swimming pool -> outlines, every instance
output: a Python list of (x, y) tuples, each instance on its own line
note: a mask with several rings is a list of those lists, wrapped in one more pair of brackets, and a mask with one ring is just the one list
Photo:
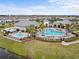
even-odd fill
[(64, 35), (64, 32), (56, 30), (57, 29), (51, 28), (46, 28), (42, 31), (42, 35), (45, 36), (60, 36)]
[(17, 38), (22, 38), (30, 36), (30, 34), (26, 33), (15, 33), (13, 36)]

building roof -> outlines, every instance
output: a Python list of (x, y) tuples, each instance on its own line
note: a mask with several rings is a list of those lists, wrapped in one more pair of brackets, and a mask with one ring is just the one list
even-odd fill
[(38, 26), (40, 26), (38, 25), (40, 24), (35, 21), (23, 20), (19, 21), (21, 22), (15, 23), (15, 26), (20, 27), (27, 27), (31, 25)]
[(55, 24), (72, 24), (72, 22), (68, 20), (64, 20), (62, 21), (57, 21), (53, 23)]

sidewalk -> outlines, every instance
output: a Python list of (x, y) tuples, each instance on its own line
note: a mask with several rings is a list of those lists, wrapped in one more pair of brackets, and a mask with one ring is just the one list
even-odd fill
[(79, 43), (79, 40), (71, 42), (65, 42), (63, 40), (61, 44), (64, 45), (69, 45)]

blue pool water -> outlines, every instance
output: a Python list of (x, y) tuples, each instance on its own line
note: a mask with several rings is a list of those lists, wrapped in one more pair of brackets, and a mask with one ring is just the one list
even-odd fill
[(27, 36), (30, 34), (24, 33), (16, 33), (14, 36), (14, 37), (19, 38), (29, 37)]
[(62, 32), (52, 28), (48, 28), (44, 29), (44, 31), (42, 33), (43, 36), (60, 36), (64, 35), (64, 32)]

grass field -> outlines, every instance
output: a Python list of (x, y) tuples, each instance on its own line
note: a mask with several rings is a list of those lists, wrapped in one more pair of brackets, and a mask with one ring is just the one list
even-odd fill
[(27, 57), (28, 56), (35, 59), (79, 59), (79, 44), (76, 44), (68, 46), (63, 46), (59, 43), (55, 43), (45, 42), (41, 41), (33, 40), (29, 42), (24, 42), (26, 43), (20, 42), (22, 43), (18, 42), (12, 41), (8, 39), (4, 38), (0, 36), (0, 47), (2, 47), (6, 48), (11, 51), (20, 55)]

